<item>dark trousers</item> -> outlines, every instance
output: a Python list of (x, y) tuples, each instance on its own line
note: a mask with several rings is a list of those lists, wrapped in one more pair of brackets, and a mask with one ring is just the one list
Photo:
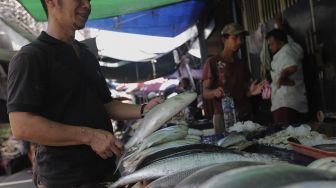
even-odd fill
[[(112, 172), (107, 173), (101, 182), (93, 182), (85, 183), (80, 185), (76, 185), (67, 187), (56, 187), (59, 188), (107, 188), (106, 184), (109, 184), (118, 180), (120, 176), (120, 174), (118, 170), (115, 174), (112, 170)], [(34, 181), (34, 185), (35, 184), (37, 188), (55, 188), (53, 187), (49, 187), (45, 185), (40, 181), (38, 179), (36, 174), (35, 172), (33, 176)], [(105, 183), (100, 183), (102, 182), (107, 182)]]
[[(96, 183), (89, 183), (91, 184), (87, 184), (76, 186), (72, 186), (68, 188), (106, 188), (106, 186), (102, 184)], [(37, 188), (47, 188), (49, 187), (39, 184), (38, 183)]]
[(273, 117), (274, 121), (274, 123), (291, 123), (295, 124), (298, 123), (302, 123), (306, 121), (306, 114), (301, 113), (293, 109), (285, 107), (282, 107), (272, 112)]
[(0, 100), (0, 123), (8, 123), (9, 121), (8, 115), (7, 112), (6, 101), (1, 99)]

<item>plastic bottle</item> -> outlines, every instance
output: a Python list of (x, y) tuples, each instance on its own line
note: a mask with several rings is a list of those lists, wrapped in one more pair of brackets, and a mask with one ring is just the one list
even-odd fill
[(224, 95), (222, 99), (222, 103), (223, 115), (224, 119), (225, 131), (228, 132), (229, 127), (233, 126), (236, 122), (236, 118), (234, 102), (233, 98), (231, 97), (229, 93), (224, 93)]

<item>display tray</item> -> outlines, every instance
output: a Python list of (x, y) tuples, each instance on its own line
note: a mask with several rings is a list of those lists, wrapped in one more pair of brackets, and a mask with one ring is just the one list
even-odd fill
[(323, 144), (321, 145), (317, 145), (313, 147), (319, 149), (330, 152), (335, 152), (336, 154), (336, 144)]
[[(324, 148), (321, 146), (323, 145), (314, 147), (307, 146), (300, 144), (292, 142), (288, 142), (293, 148), (296, 152), (309, 156), (315, 158), (333, 157), (336, 157), (336, 152), (329, 149), (329, 151), (320, 148)], [(335, 144), (333, 144), (334, 146), (335, 148)], [(329, 148), (331, 147), (330, 145)]]

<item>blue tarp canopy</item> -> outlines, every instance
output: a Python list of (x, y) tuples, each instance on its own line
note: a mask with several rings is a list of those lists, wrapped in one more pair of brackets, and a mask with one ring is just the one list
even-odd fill
[(183, 2), (155, 9), (143, 11), (135, 13), (109, 18), (97, 20), (90, 20), (86, 25), (87, 28), (94, 28), (112, 31), (138, 34), (147, 35), (169, 37), (174, 37), (187, 29), (192, 25), (196, 23), (202, 11), (205, 6), (205, 0), (191, 0), (189, 1)]

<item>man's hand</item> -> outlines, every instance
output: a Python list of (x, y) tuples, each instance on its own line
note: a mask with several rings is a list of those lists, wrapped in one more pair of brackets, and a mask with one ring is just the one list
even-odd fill
[(123, 149), (123, 145), (109, 132), (104, 130), (96, 129), (92, 129), (88, 128), (90, 129), (85, 129), (85, 131), (90, 131), (89, 135), (90, 135), (89, 143), (88, 143), (91, 147), (98, 155), (104, 159), (110, 158), (114, 155), (115, 155), (120, 158)]
[(213, 96), (217, 98), (221, 98), (224, 94), (224, 92), (223, 88), (219, 87), (217, 88), (213, 90), (212, 89)]
[(256, 82), (258, 81), (253, 81), (250, 86), (249, 89), (249, 91), (248, 96), (252, 96), (259, 95), (262, 91), (265, 86), (266, 85), (268, 84), (267, 80), (263, 80), (262, 82), (258, 83)]
[(160, 97), (156, 97), (152, 99), (151, 99), (147, 104), (144, 109), (144, 112), (148, 112), (149, 111), (157, 105), (163, 102), (164, 100), (164, 99)]
[(291, 80), (290, 77), (292, 75), (296, 72), (298, 71), (298, 67), (296, 66), (293, 66), (289, 67), (285, 69), (280, 73), (280, 77), (277, 82), (277, 85), (279, 89), (282, 86), (293, 86), (295, 85), (295, 81)]

